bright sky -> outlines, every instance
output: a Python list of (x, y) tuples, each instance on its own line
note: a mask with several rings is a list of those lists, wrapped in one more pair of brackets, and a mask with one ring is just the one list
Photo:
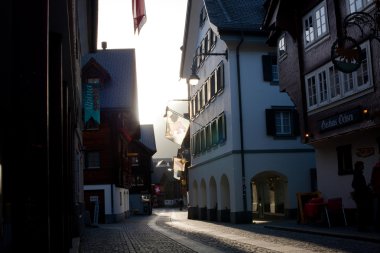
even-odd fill
[(185, 21), (187, 0), (145, 0), (147, 19), (146, 23), (142, 28), (139, 35), (134, 34), (133, 28), (132, 7), (132, 0), (99, 0), (99, 15), (98, 48), (101, 48), (101, 41), (107, 41), (107, 48), (111, 49), (120, 48), (136, 48), (137, 77), (140, 124), (154, 124), (157, 152), (153, 157), (160, 158), (170, 158), (176, 155), (178, 145), (170, 141), (164, 137), (165, 131), (165, 121), (164, 116), (166, 105), (179, 112), (184, 112), (187, 106), (187, 102), (181, 102), (169, 101), (175, 99), (183, 99), (187, 98), (187, 90), (185, 80), (179, 80), (179, 72), (181, 57), (181, 50)]

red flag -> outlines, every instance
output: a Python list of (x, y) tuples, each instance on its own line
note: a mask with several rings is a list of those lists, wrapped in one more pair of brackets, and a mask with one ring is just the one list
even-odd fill
[(132, 7), (134, 23), (134, 30), (135, 34), (137, 29), (138, 32), (139, 33), (142, 27), (145, 23), (146, 22), (146, 18), (145, 1), (143, 0), (132, 0)]

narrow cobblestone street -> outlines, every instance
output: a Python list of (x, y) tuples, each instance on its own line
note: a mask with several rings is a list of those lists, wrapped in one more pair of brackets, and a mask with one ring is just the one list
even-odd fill
[(179, 211), (172, 209), (156, 209), (151, 216), (132, 216), (122, 223), (108, 224), (102, 224), (97, 227), (87, 227), (81, 242), (81, 253), (129, 252), (237, 252), (257, 252), (261, 253), (278, 252), (361, 252), (372, 253), (379, 252), (380, 243), (366, 241), (303, 233), (269, 229), (262, 224), (234, 224), (210, 222), (187, 219), (187, 211)]

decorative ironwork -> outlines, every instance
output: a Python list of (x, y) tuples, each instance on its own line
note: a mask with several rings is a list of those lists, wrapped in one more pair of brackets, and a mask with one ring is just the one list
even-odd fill
[(343, 37), (337, 39), (333, 44), (331, 48), (331, 59), (336, 69), (345, 73), (350, 73), (358, 69), (362, 62), (363, 58), (359, 44), (354, 37), (349, 35), (349, 31), (354, 32), (360, 31), (360, 38), (367, 38), (370, 40), (376, 39), (380, 44), (380, 0), (375, 0), (376, 10), (372, 17), (369, 13), (363, 12), (355, 12), (350, 14), (346, 16), (343, 22)]
[(360, 46), (353, 38), (349, 37), (344, 37), (336, 40), (333, 44), (331, 48), (331, 59), (335, 67), (339, 70), (345, 73), (350, 73), (356, 70), (360, 67), (363, 57)]

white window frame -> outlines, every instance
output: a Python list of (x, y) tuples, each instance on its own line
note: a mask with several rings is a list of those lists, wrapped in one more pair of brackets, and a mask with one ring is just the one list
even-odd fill
[[(348, 8), (348, 13), (352, 13), (365, 10), (367, 7), (371, 5), (374, 4), (374, 0), (348, 0), (346, 1)], [(371, 6), (373, 7), (375, 5)]]
[(310, 46), (314, 44), (321, 39), (329, 34), (329, 28), (327, 10), (327, 6), (325, 1), (322, 1), (319, 5), (312, 9), (308, 14), (304, 16), (303, 21), (303, 32), (304, 42), (305, 48)]
[[(371, 44), (367, 41), (360, 45), (361, 49), (365, 50), (366, 56), (358, 70), (348, 74), (336, 70), (331, 62), (321, 67), (306, 75), (305, 76), (305, 82), (307, 106), (309, 112), (315, 109), (319, 108), (360, 93), (373, 87), (372, 72), (370, 45)], [(326, 75), (325, 82), (326, 80), (326, 91), (327, 99), (321, 100), (320, 73), (325, 73)], [(359, 70), (364, 74), (366, 82), (358, 86)], [(352, 89), (347, 89), (346, 82), (352, 80)], [(339, 91), (339, 93), (332, 97), (332, 88), (335, 88), (335, 91)], [(315, 90), (309, 87), (312, 82), (314, 79)], [(331, 86), (332, 80), (339, 81), (334, 83), (334, 87)], [(331, 77), (331, 72), (338, 76)], [(313, 99), (316, 94), (316, 100)], [(312, 101), (316, 103), (309, 103)]]
[(275, 132), (276, 136), (288, 136), (292, 135), (292, 111), (288, 110), (280, 111), (282, 110), (279, 110), (274, 112), (275, 116)]
[(286, 57), (287, 53), (287, 47), (285, 39), (285, 34), (284, 34), (280, 36), (278, 40), (278, 53), (277, 51), (278, 59), (280, 60)]

